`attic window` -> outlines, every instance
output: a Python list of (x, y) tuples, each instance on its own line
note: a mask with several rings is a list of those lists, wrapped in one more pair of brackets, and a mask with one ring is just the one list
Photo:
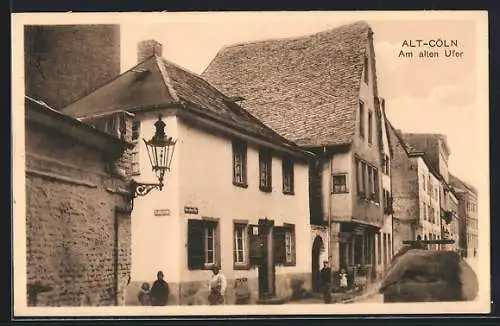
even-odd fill
[(150, 70), (142, 68), (136, 68), (132, 70), (131, 71), (135, 73), (135, 80), (138, 81), (143, 80), (149, 75), (150, 71)]
[(365, 53), (364, 58), (364, 81), (367, 85), (369, 81), (369, 71), (368, 67), (369, 65), (368, 58), (368, 57)]

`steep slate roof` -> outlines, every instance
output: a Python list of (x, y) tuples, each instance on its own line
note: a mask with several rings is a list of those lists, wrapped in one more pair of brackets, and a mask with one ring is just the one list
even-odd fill
[[(392, 138), (391, 137), (391, 141), (393, 145), (397, 140), (403, 146), (407, 154), (414, 154), (419, 153), (419, 151), (410, 145), (405, 142), (402, 131), (400, 129), (396, 129), (391, 122), (388, 119), (386, 120), (388, 128), (389, 136), (394, 135), (395, 137), (394, 142), (392, 142)], [(392, 133), (389, 132), (389, 127), (391, 131), (392, 129)], [(391, 148), (392, 150), (392, 145)]]
[(402, 135), (406, 142), (410, 144), (414, 147), (420, 151), (426, 151), (431, 147), (436, 146), (439, 139), (442, 143), (449, 155), (449, 149), (446, 136), (442, 134), (430, 133), (405, 133)]
[(228, 97), (219, 91), (199, 76), (182, 68), (177, 65), (158, 56), (154, 55), (120, 75), (112, 81), (88, 95), (62, 109), (65, 114), (81, 119), (92, 116), (118, 111), (128, 111), (132, 112), (175, 105), (182, 109), (201, 114), (211, 119), (258, 136), (279, 144), (291, 147), (297, 146), (280, 136), (249, 113), (236, 104)]
[(460, 190), (464, 191), (468, 191), (473, 193), (477, 195), (477, 189), (468, 183), (460, 179), (454, 175), (453, 176), (450, 172), (449, 177), (450, 175), (450, 184), (454, 187)]
[(230, 46), (222, 49), (202, 74), (202, 76), (229, 96), (241, 96), (245, 98), (244, 105), (255, 116), (283, 136), (301, 145), (311, 147), (326, 145), (337, 145), (350, 143), (356, 127), (356, 111), (359, 99), (359, 91), (366, 51), (372, 31), (366, 22), (358, 22), (319, 33), (302, 37), (263, 41)]

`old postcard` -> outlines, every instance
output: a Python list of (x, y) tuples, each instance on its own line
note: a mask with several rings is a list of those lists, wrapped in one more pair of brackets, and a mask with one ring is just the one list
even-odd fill
[(15, 317), (70, 316), (193, 316), (200, 315), (482, 313), (490, 311), (488, 68), (487, 12), (369, 12), (71, 13), (13, 14), (13, 79), (14, 263), (13, 296)]

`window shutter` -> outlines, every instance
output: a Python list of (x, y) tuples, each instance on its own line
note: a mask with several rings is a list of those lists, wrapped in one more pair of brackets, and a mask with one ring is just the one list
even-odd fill
[(285, 263), (286, 261), (285, 234), (285, 230), (283, 228), (279, 227), (274, 227), (273, 232), (273, 243), (274, 261), (276, 265), (281, 265)]
[(252, 266), (259, 265), (261, 256), (261, 245), (260, 247), (261, 242), (259, 236), (253, 234), (253, 228), (258, 226), (254, 225), (249, 225), (248, 228), (249, 250), (249, 262), (250, 266)]
[(204, 264), (204, 225), (203, 221), (199, 220), (189, 220), (188, 223), (188, 269), (201, 269)]

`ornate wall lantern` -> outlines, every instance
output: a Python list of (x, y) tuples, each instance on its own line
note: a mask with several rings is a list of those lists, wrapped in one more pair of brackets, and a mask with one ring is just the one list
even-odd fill
[(156, 188), (161, 191), (164, 185), (164, 176), (166, 171), (170, 171), (170, 166), (173, 158), (175, 147), (177, 141), (165, 134), (165, 128), (166, 124), (162, 120), (161, 114), (155, 124), (155, 133), (150, 140), (143, 139), (147, 149), (150, 162), (152, 169), (155, 173), (159, 183), (140, 183), (133, 181), (132, 185), (133, 189), (133, 198), (147, 195), (152, 190)]

